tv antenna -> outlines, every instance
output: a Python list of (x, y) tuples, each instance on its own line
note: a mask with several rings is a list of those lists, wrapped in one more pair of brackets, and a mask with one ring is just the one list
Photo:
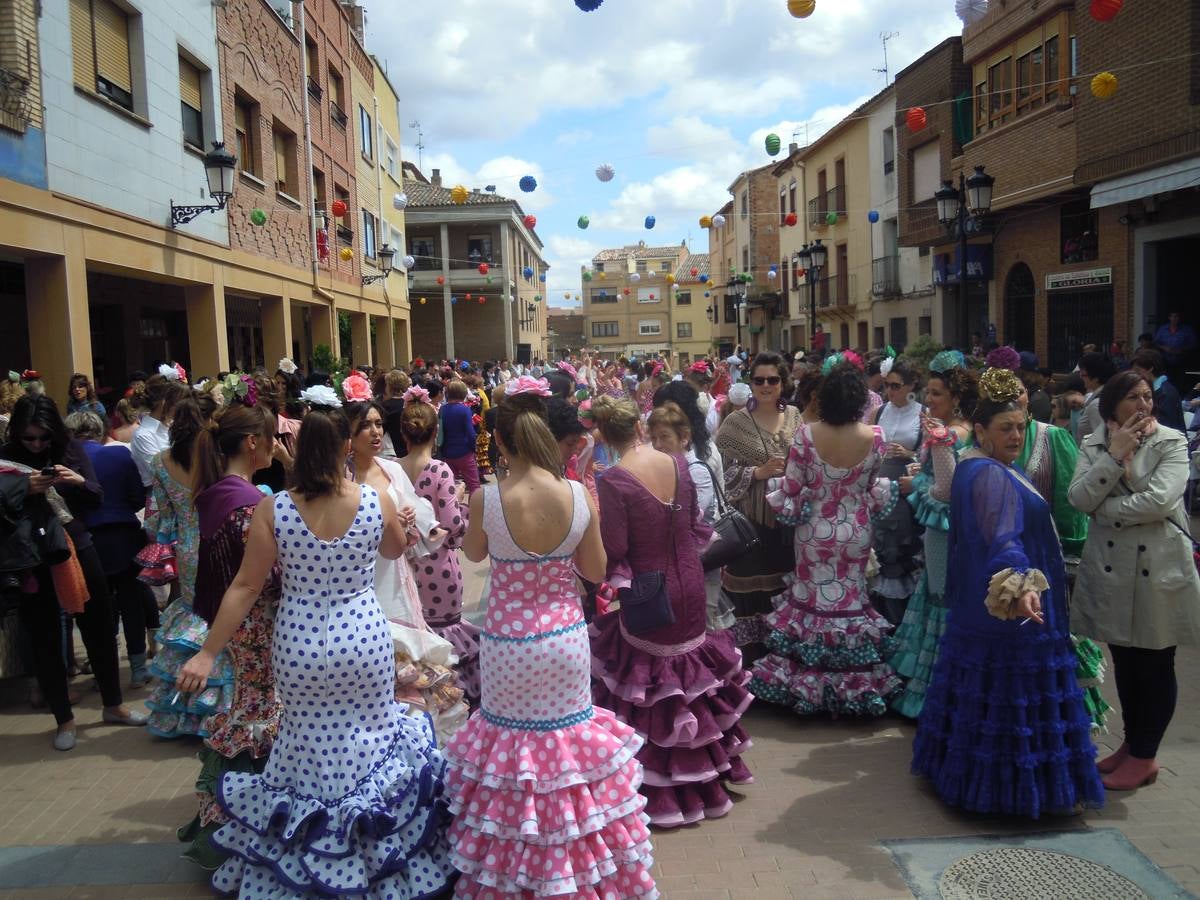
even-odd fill
[(899, 32), (881, 32), (880, 37), (883, 47), (883, 67), (874, 69), (875, 72), (883, 74), (885, 79), (885, 87), (890, 83), (887, 53), (887, 45), (889, 40), (899, 36)]
[(423, 134), (420, 121), (415, 120), (409, 123), (410, 128), (416, 129), (417, 133), (417, 140), (416, 147), (418, 154), (418, 169), (423, 171), (423, 162), (422, 153), (425, 146), (423, 142)]

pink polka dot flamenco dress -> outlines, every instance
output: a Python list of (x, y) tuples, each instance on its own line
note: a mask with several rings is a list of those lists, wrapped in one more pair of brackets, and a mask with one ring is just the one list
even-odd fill
[(452, 861), (463, 874), (455, 887), (458, 898), (555, 897), (620, 899), (659, 896), (649, 871), (652, 864), (650, 836), (639, 790), (643, 771), (635, 756), (643, 743), (634, 730), (591, 702), (589, 642), (571, 558), (588, 525), (590, 514), (582, 484), (570, 482), (575, 506), (571, 528), (557, 549), (546, 556), (534, 555), (517, 546), (508, 531), (497, 485), (484, 486), (484, 523), (491, 563), (491, 588), (480, 652), (482, 705), (447, 745), (448, 787), (454, 819), (449, 832)]

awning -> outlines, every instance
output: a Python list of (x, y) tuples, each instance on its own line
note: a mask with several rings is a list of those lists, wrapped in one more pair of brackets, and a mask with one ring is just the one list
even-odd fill
[(1096, 184), (1091, 191), (1091, 208), (1095, 209), (1140, 199), (1161, 193), (1200, 185), (1200, 158), (1193, 157)]

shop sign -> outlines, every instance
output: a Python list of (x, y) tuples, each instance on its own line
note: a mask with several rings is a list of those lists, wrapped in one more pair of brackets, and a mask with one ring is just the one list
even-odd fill
[[(987, 282), (993, 278), (992, 244), (968, 244), (967, 249), (967, 266), (966, 281), (971, 282)], [(936, 285), (959, 284), (961, 267), (958, 258), (958, 247), (951, 253), (936, 254), (933, 258), (933, 283)]]
[(1108, 286), (1112, 284), (1112, 267), (1107, 267), (1061, 273), (1054, 273), (1045, 275), (1045, 287), (1046, 291), (1102, 286)]

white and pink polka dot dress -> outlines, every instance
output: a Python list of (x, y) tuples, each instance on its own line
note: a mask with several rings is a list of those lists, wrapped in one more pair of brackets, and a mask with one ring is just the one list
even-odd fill
[(575, 511), (570, 530), (555, 552), (540, 557), (517, 547), (508, 530), (497, 485), (484, 486), (484, 523), (491, 559), (491, 589), (481, 649), (482, 706), (452, 739), (445, 751), (449, 766), (448, 785), (454, 819), (449, 832), (452, 861), (463, 874), (456, 887), (456, 897), (562, 896), (613, 899), (659, 896), (650, 873), (652, 847), (639, 789), (643, 769), (635, 758), (643, 741), (608, 710), (591, 705), (589, 640), (576, 587), (572, 556), (587, 527), (590, 515), (582, 485), (570, 481)]

